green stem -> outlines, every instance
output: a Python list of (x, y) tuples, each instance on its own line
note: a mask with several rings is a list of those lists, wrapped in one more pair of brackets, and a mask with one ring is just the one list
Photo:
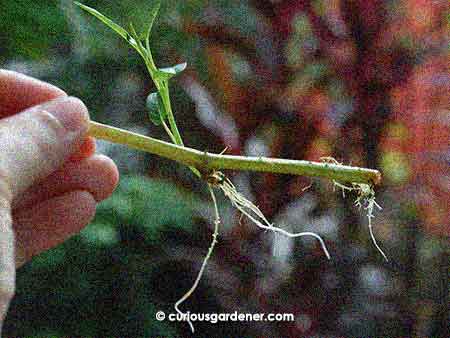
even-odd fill
[(163, 141), (114, 127), (91, 121), (88, 135), (116, 143), (127, 145), (128, 147), (140, 150), (173, 160), (194, 168), (197, 176), (201, 176), (199, 170), (207, 173), (213, 170), (226, 169), (255, 171), (298, 175), (323, 177), (343, 182), (374, 184), (378, 184), (381, 180), (381, 176), (380, 172), (376, 170), (328, 163), (263, 157), (251, 157), (223, 155), (209, 153)]
[(173, 113), (171, 106), (170, 99), (169, 90), (167, 81), (163, 81), (163, 85), (160, 91), (159, 91), (166, 111), (171, 131), (175, 139), (175, 144), (183, 146), (184, 144), (182, 138), (177, 126)]

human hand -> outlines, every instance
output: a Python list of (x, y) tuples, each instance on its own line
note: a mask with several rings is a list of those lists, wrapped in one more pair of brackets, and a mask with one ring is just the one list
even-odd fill
[(79, 99), (69, 97), (61, 90), (51, 85), (15, 72), (0, 69), (0, 329), (15, 288), (15, 269), (31, 259), (31, 257), (62, 242), (88, 224), (94, 216), (96, 203), (108, 197), (118, 184), (118, 170), (112, 160), (102, 155), (94, 155), (95, 147), (95, 140), (87, 135), (89, 117), (86, 107)]

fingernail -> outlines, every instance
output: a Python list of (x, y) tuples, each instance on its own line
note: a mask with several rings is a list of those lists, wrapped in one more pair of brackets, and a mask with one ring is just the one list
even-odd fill
[(84, 104), (80, 99), (73, 97), (64, 97), (53, 100), (42, 105), (39, 108), (47, 111), (53, 115), (68, 131), (75, 132), (87, 131), (88, 128), (89, 118), (88, 110)]

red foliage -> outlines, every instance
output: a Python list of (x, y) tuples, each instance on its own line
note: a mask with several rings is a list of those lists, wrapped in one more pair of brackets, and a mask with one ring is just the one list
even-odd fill
[(392, 98), (393, 112), (392, 121), (402, 126), (407, 134), (400, 139), (394, 135), (386, 135), (383, 144), (384, 151), (397, 151), (406, 155), (411, 173), (408, 184), (415, 186), (412, 197), (418, 204), (426, 230), (433, 234), (440, 235), (450, 235), (449, 205), (450, 195), (449, 155), (450, 115), (450, 77), (448, 72), (449, 66), (448, 58), (436, 57), (430, 59), (415, 69), (409, 81), (396, 88), (392, 92)]
[[(384, 170), (383, 189), (393, 191), (401, 204), (415, 203), (425, 232), (436, 235), (450, 235), (450, 215), (449, 137), (450, 133), (449, 100), (450, 85), (448, 51), (448, 25), (444, 14), (448, 1), (405, 0), (401, 1), (364, 0), (296, 1), (271, 1), (255, 0), (250, 2), (259, 14), (262, 23), (256, 36), (244, 38), (222, 23), (212, 26), (198, 24), (187, 27), (187, 31), (199, 35), (207, 45), (208, 69), (217, 102), (236, 122), (240, 145), (248, 145), (250, 138), (257, 136), (263, 139), (271, 156), (317, 160), (323, 156), (333, 156), (340, 161), (354, 165), (374, 167)], [(259, 176), (256, 203), (269, 218), (277, 214), (286, 203), (298, 198), (311, 181), (303, 178), (264, 174)], [(332, 321), (326, 315), (334, 312), (347, 301), (342, 298), (327, 302), (311, 301), (312, 305), (292, 309), (289, 304), (280, 304), (280, 312), (293, 311), (305, 321), (283, 326), (289, 336), (311, 335), (319, 331), (318, 323)], [(254, 74), (254, 79), (245, 83), (233, 77), (232, 64), (227, 54), (231, 52), (239, 54), (246, 59)], [(252, 237), (253, 233), (235, 229), (235, 236)], [(294, 299), (305, 301), (310, 289)], [(258, 53), (263, 44), (271, 53)], [(309, 273), (302, 271), (300, 281)], [(311, 280), (303, 286), (315, 285)]]
[[(415, 199), (423, 212), (425, 228), (434, 233), (449, 233), (448, 222), (443, 215), (448, 214), (449, 187), (445, 157), (448, 153), (448, 65), (441, 55), (448, 33), (445, 23), (445, 1), (407, 0), (395, 2), (357, 0), (353, 1), (334, 0), (322, 2), (300, 1), (283, 1), (273, 4), (268, 1), (250, 1), (272, 31), (264, 39), (278, 57), (270, 62), (258, 58), (257, 38), (241, 37), (240, 33), (222, 24), (212, 26), (190, 23), (185, 29), (206, 39), (211, 86), (219, 95), (215, 98), (237, 123), (241, 144), (245, 144), (256, 129), (272, 125), (277, 118), (285, 119), (291, 114), (298, 121), (282, 128), (275, 138), (271, 140), (270, 155), (317, 160), (321, 156), (334, 154), (339, 159), (353, 164), (379, 167), (385, 153), (395, 150), (406, 154), (413, 174), (405, 184), (416, 187)], [(294, 65), (289, 64), (286, 48), (298, 29), (298, 18), (305, 18), (311, 29), (305, 38), (318, 43)], [(298, 191), (288, 184), (288, 180), (264, 175), (267, 192), (259, 190), (260, 202), (264, 209), (275, 212), (283, 190)], [(229, 52), (237, 53), (246, 58), (259, 78), (258, 82), (241, 83), (232, 76), (232, 66), (228, 57)], [(333, 80), (342, 83), (347, 98), (353, 103), (346, 111), (335, 112), (336, 98), (329, 95)], [(410, 134), (406, 139), (395, 140), (385, 134), (389, 122), (404, 125)], [(318, 62), (325, 65), (326, 71), (316, 79), (302, 72)], [(293, 179), (291, 183), (295, 186), (299, 180)], [(296, 83), (295, 76), (302, 77)]]

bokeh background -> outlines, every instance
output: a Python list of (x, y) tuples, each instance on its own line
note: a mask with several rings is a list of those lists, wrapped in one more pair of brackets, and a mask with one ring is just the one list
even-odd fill
[[(304, 238), (294, 240), (262, 231), (241, 217), (221, 195), (219, 202), (223, 221), (219, 242), (196, 292), (181, 308), (189, 312), (295, 313), (296, 322), (195, 323), (197, 337), (449, 337), (450, 135), (449, 16), (447, 0), (342, 0), (286, 1), (164, 0), (151, 41), (156, 62), (161, 67), (187, 61), (188, 69), (171, 83), (173, 106), (186, 145), (202, 150), (235, 154), (317, 160), (322, 156), (333, 156), (343, 163), (380, 169), (384, 183), (377, 188), (377, 201), (384, 209), (373, 218), (374, 234), (391, 261), (386, 263), (370, 241), (366, 216), (353, 205), (355, 195), (342, 196), (329, 181), (292, 176), (236, 172), (227, 173), (242, 193), (260, 207), (272, 222), (290, 231), (315, 231), (325, 239), (333, 258), (328, 262), (316, 241)], [(121, 183), (114, 195), (100, 205), (94, 222), (64, 244), (42, 254), (18, 271), (16, 295), (5, 323), (4, 337), (190, 337), (188, 324), (155, 321), (155, 311), (174, 312), (173, 305), (192, 284), (211, 241), (213, 211), (205, 186), (181, 165), (99, 140), (97, 150), (114, 158), (121, 172)], [(145, 108), (145, 97), (155, 89), (138, 55), (108, 28), (67, 1), (2, 0), (0, 7), (0, 66), (46, 80), (81, 98), (89, 108), (92, 119), (167, 140), (162, 129), (150, 124)], [(145, 27), (152, 0), (85, 1), (125, 26), (132, 21), (137, 29)]]

